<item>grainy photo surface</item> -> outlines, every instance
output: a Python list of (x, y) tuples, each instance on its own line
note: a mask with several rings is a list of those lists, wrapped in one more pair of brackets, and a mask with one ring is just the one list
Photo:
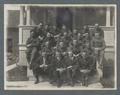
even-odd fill
[(117, 65), (116, 60), (116, 41), (117, 37), (116, 13), (116, 4), (110, 4), (106, 5), (94, 4), (5, 4), (4, 7), (4, 68), (4, 86), (5, 90), (115, 90), (117, 81), (116, 70)]

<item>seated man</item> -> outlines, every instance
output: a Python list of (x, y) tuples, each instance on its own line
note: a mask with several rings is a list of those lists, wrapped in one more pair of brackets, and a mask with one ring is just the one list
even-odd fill
[(88, 86), (88, 76), (93, 68), (95, 67), (93, 66), (95, 62), (95, 59), (94, 61), (92, 55), (91, 57), (88, 51), (82, 51), (80, 59), (79, 68), (81, 75), (82, 81), (82, 85), (87, 86)]
[(80, 61), (76, 60), (76, 58), (72, 55), (74, 54), (70, 51), (69, 53), (68, 51), (68, 56), (65, 57), (65, 61), (67, 73), (67, 82), (72, 86), (74, 86), (75, 82), (75, 78), (76, 72), (78, 66), (78, 62)]
[(63, 73), (64, 75), (66, 68), (65, 70), (64, 58), (60, 56), (62, 55), (58, 52), (56, 52), (54, 60), (55, 66), (55, 71), (54, 72), (56, 76), (55, 79), (56, 77), (57, 87), (61, 87), (63, 82), (64, 77), (63, 79)]

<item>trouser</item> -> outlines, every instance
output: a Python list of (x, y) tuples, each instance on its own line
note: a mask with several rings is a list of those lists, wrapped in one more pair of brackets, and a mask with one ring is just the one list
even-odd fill
[(30, 64), (32, 64), (35, 58), (37, 52), (37, 48), (35, 47), (34, 46), (31, 53)]
[(88, 86), (88, 73), (83, 73), (82, 71), (81, 75), (82, 79), (82, 85), (84, 86)]
[(39, 68), (34, 68), (32, 69), (33, 73), (34, 76), (37, 81), (39, 81), (39, 77), (41, 74), (41, 77), (44, 73), (44, 72), (41, 68), (37, 67)]
[(50, 81), (55, 81), (55, 77), (54, 72), (55, 69), (51, 67), (49, 70), (49, 73), (48, 71)]
[(96, 55), (96, 61), (99, 63), (97, 64), (102, 64), (102, 62), (104, 55), (104, 50), (99, 50)]
[(30, 62), (31, 54), (32, 48), (27, 48), (26, 54), (26, 58), (29, 65)]
[(64, 71), (60, 72), (62, 71), (56, 71), (56, 77), (57, 87), (61, 87), (63, 83), (63, 78), (64, 80), (63, 75)]
[(96, 60), (96, 67), (99, 77), (102, 78), (103, 76), (103, 65), (102, 61), (104, 56), (104, 50), (102, 50), (98, 51), (98, 52)]
[(30, 58), (30, 63), (29, 61), (30, 67), (30, 69), (32, 69), (32, 65), (33, 65), (36, 58), (37, 58), (36, 54), (37, 56), (37, 48), (35, 47), (33, 47)]
[(37, 68), (38, 69), (33, 69), (33, 74), (36, 80), (39, 81), (39, 69)]
[(69, 84), (73, 86), (74, 85), (74, 81), (75, 71), (70, 68), (71, 69), (67, 69), (67, 80)]

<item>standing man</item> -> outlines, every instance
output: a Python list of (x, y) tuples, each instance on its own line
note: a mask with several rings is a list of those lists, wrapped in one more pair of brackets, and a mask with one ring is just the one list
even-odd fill
[(44, 28), (42, 23), (40, 23), (37, 27), (37, 35), (41, 37), (43, 40), (45, 38), (46, 34), (46, 32)]
[(103, 36), (101, 36), (103, 33), (96, 32), (95, 31), (94, 36), (91, 42), (91, 49), (95, 52), (97, 64), (97, 69), (99, 72), (98, 71), (100, 78), (103, 76), (102, 70), (103, 66), (102, 62), (104, 55), (104, 51), (106, 47), (105, 42)]
[(38, 53), (40, 45), (40, 40), (36, 32), (37, 31), (33, 31), (32, 29), (30, 36), (27, 41), (26, 43), (27, 49), (26, 53), (27, 55), (26, 54), (28, 62), (30, 66), (30, 69), (32, 69), (32, 65), (34, 62), (34, 60), (36, 60)]
[(39, 50), (40, 48), (38, 47), (41, 47), (40, 40), (37, 34), (36, 29), (35, 27), (32, 31), (31, 29), (30, 36), (27, 41), (26, 44), (27, 49), (26, 54), (27, 60), (30, 67), (30, 70), (31, 68), (36, 79), (35, 84), (39, 83), (39, 69), (40, 71), (39, 67), (40, 63), (39, 65)]

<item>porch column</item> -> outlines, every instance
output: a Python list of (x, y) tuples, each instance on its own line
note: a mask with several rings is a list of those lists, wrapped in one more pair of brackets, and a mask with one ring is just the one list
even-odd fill
[(26, 17), (27, 15), (26, 19), (26, 23), (27, 25), (31, 25), (31, 15), (30, 10), (30, 6), (26, 6)]
[[(20, 26), (24, 25), (24, 6), (20, 6)], [(19, 45), (23, 44), (22, 43), (22, 28), (19, 28)]]
[(107, 7), (106, 10), (106, 26), (110, 26), (111, 22), (110, 21), (110, 7)]

